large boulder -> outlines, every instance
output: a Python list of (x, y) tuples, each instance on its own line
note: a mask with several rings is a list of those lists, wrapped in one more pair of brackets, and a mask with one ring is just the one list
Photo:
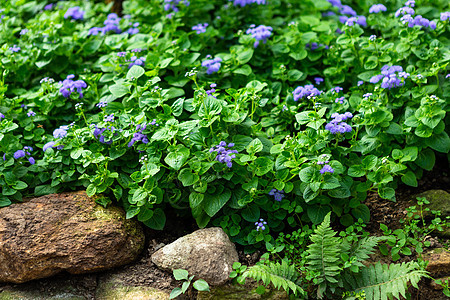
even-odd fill
[(238, 255), (234, 245), (229, 239), (225, 232), (220, 228), (211, 228), (201, 229), (178, 239), (172, 243), (161, 248), (151, 256), (151, 260), (159, 267), (166, 270), (183, 269), (187, 270), (189, 274), (205, 280), (211, 285), (219, 285), (223, 284), (229, 280), (229, 275), (232, 270), (232, 266), (234, 262), (238, 261)]
[(86, 273), (103, 270), (129, 263), (136, 259), (144, 245), (144, 237), (143, 230), (135, 220), (126, 220), (124, 211), (116, 207), (105, 208), (95, 203), (94, 199), (88, 197), (84, 191), (77, 192), (48, 195), (0, 209), (0, 282), (22, 283), (31, 280), (50, 276), (64, 270), (73, 274)]

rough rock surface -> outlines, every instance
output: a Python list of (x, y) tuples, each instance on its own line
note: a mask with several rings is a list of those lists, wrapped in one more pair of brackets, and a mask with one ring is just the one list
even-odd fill
[(260, 285), (253, 280), (251, 282), (248, 278), (246, 285), (235, 284), (224, 284), (226, 285), (211, 288), (211, 292), (199, 292), (196, 300), (221, 300), (225, 299), (230, 300), (287, 300), (290, 298), (285, 291), (281, 287), (281, 290), (277, 290), (271, 286), (266, 288), (265, 293), (261, 295), (256, 292), (256, 288)]
[(422, 259), (429, 261), (426, 270), (429, 271), (431, 276), (433, 277), (446, 276), (450, 275), (450, 253), (447, 249), (441, 248), (438, 248), (425, 252)]
[(153, 263), (164, 270), (183, 269), (187, 270), (189, 274), (205, 280), (212, 286), (223, 284), (229, 280), (229, 275), (232, 270), (232, 264), (238, 260), (238, 255), (234, 245), (229, 239), (225, 232), (220, 227), (201, 229), (178, 239), (172, 243), (163, 247), (153, 254), (151, 258)]
[(136, 259), (144, 245), (144, 237), (142, 227), (135, 221), (125, 219), (125, 213), (117, 207), (110, 207), (106, 209), (99, 205), (83, 191), (78, 192), (48, 195), (0, 209), (0, 282), (20, 283), (35, 279), (47, 277), (65, 270), (73, 274), (79, 274), (103, 270), (129, 263)]
[[(416, 197), (425, 197), (429, 202), (430, 200), (430, 204), (425, 207), (427, 207), (431, 210), (437, 210), (441, 211), (443, 217), (444, 216), (450, 216), (450, 193), (447, 192), (443, 190), (429, 190), (427, 191), (417, 195), (415, 195), (413, 200), (415, 201)], [(428, 216), (432, 216), (431, 212), (426, 212), (425, 215)]]

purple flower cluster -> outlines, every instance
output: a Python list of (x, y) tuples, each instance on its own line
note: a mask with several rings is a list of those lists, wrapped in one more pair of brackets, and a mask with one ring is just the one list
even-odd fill
[(109, 14), (108, 14), (107, 18), (104, 22), (105, 27), (94, 27), (89, 30), (88, 35), (97, 35), (100, 33), (103, 35), (111, 31), (117, 33), (121, 33), (121, 29), (119, 27), (120, 20), (121, 20), (116, 13), (111, 13)]
[(315, 42), (311, 42), (313, 43), (307, 43), (305, 46), (306, 49), (309, 50), (313, 51), (320, 48), (329, 49), (329, 46), (321, 43), (320, 44)]
[(79, 6), (74, 6), (76, 7), (69, 8), (66, 12), (64, 16), (65, 19), (71, 18), (75, 20), (83, 20), (85, 12), (81, 10)]
[(62, 86), (59, 91), (60, 91), (62, 95), (66, 98), (70, 98), (69, 97), (73, 92), (77, 91), (79, 95), (79, 98), (83, 98), (83, 88), (87, 88), (87, 84), (82, 80), (73, 81), (72, 79), (75, 78), (75, 75), (71, 74), (67, 76), (67, 78), (62, 82)]
[(192, 30), (197, 32), (196, 33), (196, 34), (200, 34), (206, 32), (206, 30), (209, 24), (207, 23), (203, 23), (198, 24), (192, 27)]
[(330, 91), (332, 94), (337, 94), (342, 91), (343, 91), (343, 88), (338, 86), (331, 88)]
[(405, 6), (398, 9), (395, 14), (395, 17), (401, 17), (400, 21), (404, 24), (405, 24), (409, 27), (419, 26), (425, 28), (429, 28), (433, 30), (436, 29), (436, 23), (427, 19), (422, 17), (421, 15), (416, 15), (414, 18), (415, 11), (412, 7), (416, 6), (415, 5), (415, 1), (414, 0), (410, 0), (405, 3)]
[(316, 84), (316, 85), (320, 85), (320, 83), (324, 81), (324, 79), (320, 77), (315, 77), (314, 80)]
[(216, 91), (215, 87), (218, 86), (214, 83), (213, 83), (211, 84), (210, 85), (211, 90), (210, 88), (210, 90), (206, 90), (207, 95), (211, 96), (217, 99), (214, 95), (213, 95)]
[(0, 115), (0, 122), (4, 117), (5, 119), (5, 114), (4, 116), (1, 112)]
[(239, 6), (243, 7), (247, 5), (249, 5), (255, 3), (259, 5), (264, 4), (266, 4), (266, 1), (264, 0), (233, 0), (233, 5), (235, 6)]
[[(145, 123), (143, 124), (138, 124), (136, 127), (136, 131), (133, 136), (133, 137), (129, 143), (128, 142), (128, 147), (132, 147), (135, 142), (141, 141), (145, 144), (147, 144), (149, 141), (148, 137), (142, 132), (146, 129), (147, 125)], [(156, 120), (154, 120), (154, 124), (151, 123), (151, 125), (154, 125), (159, 126), (156, 124)]]
[(272, 189), (269, 193), (269, 195), (274, 196), (274, 198), (276, 201), (280, 201), (285, 197), (284, 192), (283, 190)]
[(139, 33), (139, 28), (137, 27), (141, 24), (139, 22), (135, 22), (135, 23), (130, 22), (129, 25), (132, 26), (132, 27), (127, 30), (126, 33), (131, 34), (129, 35), (133, 35)]
[(209, 150), (210, 153), (215, 152), (217, 152), (216, 160), (222, 163), (225, 163), (227, 167), (231, 168), (232, 166), (232, 159), (236, 158), (235, 157), (238, 152), (237, 150), (226, 149), (234, 146), (234, 143), (230, 143), (229, 142), (228, 147), (226, 142), (225, 141), (221, 141), (217, 146), (213, 147)]
[[(166, 11), (173, 10), (173, 12), (177, 12), (179, 11), (178, 4), (182, 1), (180, 0), (164, 0), (164, 10)], [(186, 5), (184, 6), (189, 6), (190, 4), (190, 2), (186, 0), (185, 0), (182, 2)]]
[(321, 174), (330, 173), (334, 173), (334, 169), (329, 165), (324, 165), (320, 171)]
[(108, 101), (101, 101), (97, 104), (96, 105), (97, 107), (102, 108), (106, 107), (108, 103), (106, 102)]
[(387, 8), (382, 4), (376, 4), (372, 5), (369, 9), (369, 13), (376, 13), (374, 14), (387, 11)]
[[(35, 160), (31, 155), (32, 150), (33, 152), (33, 148), (28, 146), (26, 146), (22, 149), (24, 150), (18, 150), (13, 154), (14, 159), (20, 159), (20, 158), (28, 156), (28, 160), (31, 165), (35, 164)], [(4, 159), (5, 161), (5, 157), (4, 155)]]
[(53, 137), (57, 139), (61, 139), (65, 137), (69, 128), (69, 126), (65, 125), (64, 126), (60, 126), (59, 128), (54, 130), (53, 133)]
[(294, 101), (297, 101), (305, 97), (310, 97), (319, 96), (322, 92), (320, 91), (311, 84), (307, 85), (303, 86), (305, 87), (299, 86), (293, 91), (293, 95)]
[(392, 66), (386, 65), (381, 68), (381, 74), (373, 76), (370, 80), (371, 83), (376, 84), (382, 79), (381, 88), (388, 89), (399, 87), (403, 86), (405, 82), (404, 79), (408, 78), (411, 74), (404, 72), (402, 67), (396, 65)]
[(343, 5), (340, 0), (328, 0), (329, 3), (333, 6), (338, 8), (341, 15), (339, 18), (340, 22), (349, 26), (354, 26), (355, 23), (360, 25), (361, 26), (367, 26), (366, 17), (364, 16), (358, 16), (355, 10), (351, 7), (347, 5)]
[(113, 126), (109, 126), (106, 128), (98, 128), (97, 124), (96, 126), (95, 124), (95, 128), (93, 133), (94, 137), (98, 139), (101, 143), (106, 144), (112, 144), (112, 139), (108, 141), (105, 141), (105, 137), (106, 138), (103, 134), (106, 130), (110, 131), (116, 135), (118, 134), (113, 132), (117, 131), (115, 130), (117, 129)]
[(128, 68), (130, 68), (134, 65), (143, 66), (145, 65), (146, 57), (144, 56), (138, 57), (134, 55), (130, 58), (131, 59), (126, 61), (129, 62)]
[(54, 148), (54, 147), (56, 143), (53, 141), (49, 141), (51, 142), (47, 142), (43, 147), (43, 152), (45, 152), (50, 148)]
[(25, 28), (26, 29), (22, 29), (19, 33), (21, 36), (26, 34), (30, 31), (29, 30)]
[(450, 11), (448, 12), (444, 12), (440, 14), (440, 19), (441, 21), (445, 21), (450, 20)]
[(345, 97), (343, 96), (335, 99), (335, 103), (343, 104), (345, 100)]
[(260, 218), (259, 221), (255, 222), (257, 232), (258, 231), (264, 231), (266, 227), (264, 226), (267, 225), (267, 222), (263, 220), (265, 219)]
[(44, 6), (44, 10), (52, 10), (55, 5), (56, 7), (56, 4), (52, 3), (50, 4), (48, 4)]
[(12, 52), (16, 53), (20, 51), (21, 49), (19, 46), (15, 45), (11, 46), (13, 47), (9, 47), (9, 50)]
[(326, 123), (325, 129), (330, 131), (333, 134), (343, 133), (350, 132), (352, 131), (352, 127), (345, 122), (344, 121), (353, 117), (353, 115), (349, 112), (347, 112), (342, 114), (336, 113), (334, 113), (330, 116), (333, 120), (327, 124)]
[[(204, 60), (206, 61), (202, 62), (202, 67), (206, 67), (207, 69), (206, 73), (209, 75), (213, 73), (218, 72), (221, 66), (222, 59), (219, 57), (217, 57), (213, 59)], [(207, 58), (210, 57), (212, 56), (207, 56)]]
[(254, 48), (257, 48), (261, 40), (264, 44), (266, 43), (268, 38), (271, 36), (273, 28), (269, 26), (261, 25), (260, 24), (257, 28), (255, 24), (251, 24), (249, 29), (247, 29), (246, 34), (251, 34), (254, 39), (256, 39), (255, 43), (254, 44)]

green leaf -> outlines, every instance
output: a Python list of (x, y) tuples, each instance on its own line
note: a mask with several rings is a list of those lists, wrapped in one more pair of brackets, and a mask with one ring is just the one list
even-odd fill
[(79, 158), (82, 154), (84, 150), (83, 148), (74, 148), (76, 149), (72, 149), (70, 153), (70, 157), (75, 160)]
[(233, 73), (238, 74), (244, 75), (245, 76), (250, 76), (248, 75), (252, 74), (252, 70), (250, 66), (247, 64), (246, 64), (241, 67), (233, 71)]
[(348, 175), (352, 177), (361, 177), (365, 175), (365, 172), (362, 165), (352, 165), (348, 170)]
[(370, 212), (369, 208), (365, 205), (363, 204), (361, 204), (355, 208), (352, 209), (352, 213), (355, 218), (358, 219), (360, 218), (366, 223), (370, 221)]
[(130, 206), (127, 211), (126, 214), (126, 219), (130, 219), (137, 215), (140, 211), (140, 207), (136, 207)]
[(144, 75), (145, 71), (142, 67), (137, 65), (133, 65), (129, 70), (127, 73), (126, 77), (128, 80), (137, 79)]
[(9, 199), (5, 197), (1, 197), (0, 200), (0, 207), (4, 207), (8, 206), (12, 203)]
[(387, 187), (379, 187), (378, 190), (378, 194), (379, 194), (381, 198), (391, 200), (395, 200), (395, 191), (393, 188)]
[(418, 186), (418, 182), (417, 181), (416, 176), (412, 171), (408, 171), (408, 172), (404, 174), (401, 178), (402, 182), (410, 186), (416, 187)]
[(421, 151), (418, 156), (415, 162), (418, 166), (428, 171), (431, 171), (433, 168), (434, 167), (436, 158), (435, 157), (435, 153), (430, 149), (426, 149), (422, 151)]
[(255, 167), (256, 172), (255, 172), (257, 176), (261, 176), (273, 170), (274, 162), (274, 161), (267, 157), (259, 157), (250, 164)]
[(231, 197), (231, 191), (227, 188), (225, 188), (223, 192), (219, 194), (205, 194), (205, 198), (203, 203), (203, 207), (204, 211), (208, 214), (209, 217), (212, 217), (217, 214), (224, 205), (228, 202)]
[(449, 153), (450, 151), (450, 139), (447, 133), (445, 131), (440, 134), (435, 134), (431, 136), (431, 137), (425, 140), (425, 143), (431, 148), (439, 152), (445, 153)]
[(186, 100), (183, 98), (179, 98), (173, 103), (171, 107), (172, 113), (173, 115), (177, 117), (181, 115), (183, 111), (184, 100)]
[(166, 218), (165, 214), (163, 210), (159, 208), (157, 208), (156, 210), (155, 208), (152, 218), (147, 221), (144, 222), (145, 225), (152, 229), (157, 230), (163, 230), (165, 225), (166, 219)]
[(312, 205), (307, 207), (307, 214), (310, 219), (313, 223), (314, 224), (318, 224), (322, 222), (327, 214), (331, 211), (331, 208), (328, 206)]
[(22, 181), (17, 181), (15, 185), (14, 184), (14, 189), (19, 190), (20, 190), (24, 189), (28, 187), (28, 184)]
[(185, 147), (179, 149), (177, 149), (173, 152), (171, 152), (165, 157), (164, 161), (171, 167), (176, 170), (178, 170), (182, 167), (189, 157), (190, 153), (189, 149)]
[(179, 287), (175, 288), (171, 291), (169, 298), (169, 299), (173, 299), (177, 297), (182, 294), (184, 293), (182, 292), (181, 288), (177, 288)]
[(316, 168), (310, 166), (310, 167), (303, 168), (299, 173), (299, 177), (301, 181), (307, 183), (311, 182), (314, 177), (314, 175), (316, 172), (317, 171)]
[(91, 183), (92, 184), (89, 184), (86, 190), (86, 192), (89, 197), (93, 196), (96, 192), (96, 187), (95, 185)]
[(142, 188), (138, 188), (134, 193), (131, 201), (129, 202), (132, 204), (142, 203), (142, 202), (148, 198), (148, 192), (147, 192)]
[(193, 283), (193, 287), (199, 291), (208, 291), (209, 293), (210, 289), (208, 283), (204, 280), (203, 279), (199, 279)]
[(188, 271), (183, 269), (174, 269), (173, 272), (174, 278), (177, 280), (187, 280), (188, 278)]
[(250, 142), (246, 148), (247, 153), (252, 154), (254, 154), (263, 150), (263, 145), (261, 141), (257, 137)]
[(293, 69), (295, 70), (289, 70), (288, 73), (288, 80), (291, 81), (299, 81), (302, 77), (304, 74), (303, 72)]
[(112, 93), (114, 97), (119, 98), (129, 93), (130, 92), (129, 87), (126, 86), (122, 84), (115, 84), (111, 86), (110, 85), (109, 89), (111, 93)]
[(254, 204), (251, 204), (241, 211), (241, 214), (242, 218), (248, 222), (257, 222), (260, 217), (260, 209), (258, 205)]
[(204, 194), (199, 193), (195, 192), (191, 192), (189, 196), (189, 201), (191, 209), (195, 209), (197, 207), (201, 205), (204, 199)]
[(192, 170), (188, 168), (183, 168), (178, 175), (178, 179), (182, 182), (183, 186), (190, 186), (192, 185), (199, 180), (199, 176), (192, 171)]
[(252, 49), (248, 49), (248, 50), (243, 51), (238, 54), (237, 59), (238, 60), (240, 64), (246, 64), (252, 58), (254, 51)]

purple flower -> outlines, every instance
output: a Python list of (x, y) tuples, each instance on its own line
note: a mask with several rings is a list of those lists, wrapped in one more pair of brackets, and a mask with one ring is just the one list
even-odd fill
[(44, 10), (50, 10), (57, 4), (50, 3), (52, 4), (46, 4), (48, 5), (44, 6)]
[(320, 83), (324, 81), (324, 79), (320, 77), (316, 77), (314, 78), (316, 85), (320, 85)]
[(381, 80), (381, 88), (388, 89), (394, 88), (396, 87), (400, 87), (404, 85), (404, 80), (411, 75), (409, 73), (403, 72), (403, 67), (395, 65), (394, 66), (384, 65), (381, 70), (381, 74), (373, 76), (370, 80), (371, 83), (376, 84)]
[(79, 6), (74, 6), (76, 7), (69, 8), (66, 12), (64, 16), (65, 19), (71, 18), (75, 20), (83, 20), (85, 12), (81, 10)]
[(25, 151), (21, 150), (17, 150), (14, 154), (15, 155), (13, 155), (15, 159), (18, 159), (22, 157), (25, 157)]
[(296, 88), (293, 92), (293, 96), (295, 102), (296, 101), (305, 97), (310, 97), (319, 96), (322, 92), (320, 91), (311, 84), (309, 85), (305, 85), (304, 87), (300, 86)]
[(369, 13), (378, 13), (387, 11), (387, 8), (382, 4), (376, 4), (372, 5), (369, 9)]
[(35, 163), (35, 159), (33, 157), (29, 157), (28, 160), (31, 165), (34, 165)]
[(215, 160), (216, 160), (222, 163), (225, 163), (228, 168), (232, 168), (232, 159), (236, 158), (235, 157), (238, 152), (237, 150), (226, 149), (234, 146), (234, 143), (230, 143), (229, 142), (228, 147), (226, 142), (225, 141), (221, 141), (217, 146), (213, 147), (209, 150), (210, 153), (214, 152), (218, 152), (217, 153)]
[(274, 196), (275, 201), (280, 201), (285, 197), (284, 192), (283, 190), (272, 189), (269, 193), (269, 195)]
[(146, 59), (147, 58), (143, 57), (138, 58), (137, 56), (133, 56), (130, 58), (131, 59), (126, 61), (131, 61), (131, 62), (128, 67), (129, 68), (130, 68), (134, 65), (143, 66), (145, 65), (145, 61)]
[(448, 12), (442, 12), (440, 15), (440, 20), (442, 21), (446, 21), (450, 19), (450, 11)]
[(20, 51), (22, 49), (19, 47), (20, 46), (14, 45), (13, 46), (9, 48), (9, 50), (16, 53)]
[(108, 103), (106, 102), (108, 101), (101, 101), (97, 104), (96, 105), (97, 107), (102, 108), (106, 107)]
[(333, 94), (337, 93), (335, 94), (337, 94), (342, 91), (343, 91), (343, 88), (338, 86), (335, 87), (334, 87), (330, 90), (332, 93)]
[(364, 81), (361, 80), (357, 82), (357, 86), (360, 86), (364, 84)]
[(333, 120), (326, 124), (325, 129), (330, 131), (332, 134), (336, 134), (341, 133), (341, 134), (352, 131), (352, 127), (345, 122), (344, 121), (353, 117), (353, 115), (349, 112), (347, 112), (343, 114), (335, 113), (332, 114), (331, 117)]
[(4, 118), (6, 117), (1, 113), (0, 114), (0, 121)]
[(261, 218), (258, 222), (255, 222), (257, 232), (258, 231), (260, 230), (263, 231), (265, 230), (265, 225), (267, 225), (267, 223), (268, 222), (264, 221), (265, 220)]
[(94, 27), (90, 29), (89, 28), (88, 35), (93, 35), (95, 36), (100, 34), (104, 35), (105, 33), (103, 28), (101, 27)]
[(117, 55), (119, 57), (125, 57), (126, 56), (126, 52), (118, 52)]
[(68, 126), (62, 126), (59, 128), (54, 130), (53, 135), (54, 138), (60, 139), (64, 138), (67, 134)]
[(338, 103), (343, 104), (345, 100), (345, 97), (343, 96), (335, 99), (335, 103)]
[(206, 61), (202, 62), (202, 66), (207, 68), (207, 69), (206, 73), (209, 75), (213, 73), (218, 72), (221, 66), (222, 59), (220, 57), (216, 57), (216, 58), (208, 60), (204, 60)]
[(37, 115), (36, 114), (36, 113), (32, 111), (28, 111), (30, 112), (27, 112), (27, 116), (30, 117)]
[(247, 29), (246, 34), (251, 34), (254, 39), (255, 37), (256, 41), (254, 44), (254, 48), (257, 48), (261, 40), (264, 44), (266, 43), (268, 38), (271, 36), (273, 28), (269, 26), (261, 25), (257, 27), (256, 28), (254, 24), (252, 24), (248, 30)]
[[(148, 137), (143, 133), (147, 126), (144, 122), (143, 124), (138, 124), (136, 127), (136, 131), (133, 136), (133, 137), (129, 143), (128, 142), (128, 147), (132, 147), (135, 142), (141, 141), (145, 144), (147, 144), (149, 141)], [(158, 124), (156, 124), (156, 119), (154, 119), (152, 123), (149, 124), (154, 125), (158, 126)]]
[(28, 33), (29, 30), (27, 29), (22, 29), (19, 34), (22, 35), (26, 35), (24, 34)]
[[(173, 10), (173, 12), (178, 12), (179, 10), (180, 9), (176, 6), (182, 1), (180, 0), (164, 0), (164, 10), (166, 11)], [(186, 0), (185, 0), (182, 2), (186, 5), (184, 6), (189, 6), (190, 4), (190, 2)]]
[(448, 78), (450, 78), (450, 73), (445, 76), (446, 80)]
[(196, 31), (196, 34), (200, 34), (206, 32), (206, 28), (207, 28), (209, 24), (207, 23), (200, 24), (202, 23), (198, 24), (192, 27), (192, 30)]
[(106, 122), (114, 122), (114, 113), (106, 116), (105, 116), (103, 121)]
[(235, 6), (239, 6), (243, 7), (247, 5), (253, 4), (254, 3), (259, 5), (264, 4), (266, 4), (266, 1), (264, 0), (233, 0), (233, 5)]
[(329, 165), (324, 165), (320, 171), (321, 174), (328, 173), (334, 173), (334, 169)]
[(47, 143), (43, 146), (43, 152), (46, 152), (47, 149), (54, 147), (55, 143), (54, 141), (51, 141)]
[(73, 81), (72, 79), (76, 76), (72, 74), (68, 75), (66, 79), (62, 82), (62, 86), (59, 91), (60, 91), (62, 95), (66, 98), (68, 98), (71, 94), (72, 93), (76, 91), (79, 95), (79, 98), (83, 98), (83, 88), (87, 88), (87, 84), (82, 80)]
[(353, 10), (350, 6), (346, 5), (342, 5), (340, 8), (340, 13), (342, 14), (346, 14), (352, 16), (356, 16), (357, 14), (355, 10)]

